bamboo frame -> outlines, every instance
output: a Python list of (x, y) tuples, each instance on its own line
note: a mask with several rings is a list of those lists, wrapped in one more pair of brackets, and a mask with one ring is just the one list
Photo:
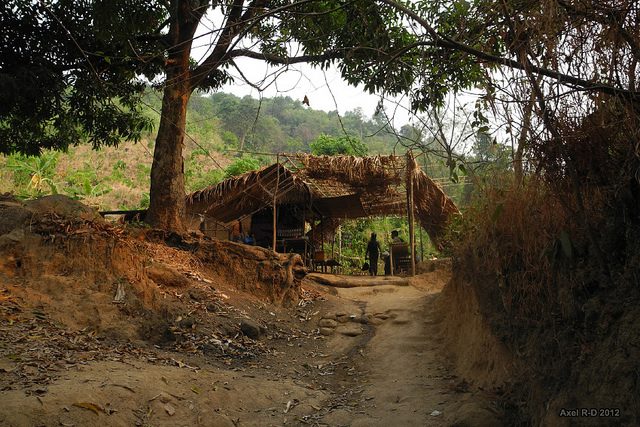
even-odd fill
[(414, 179), (415, 161), (411, 151), (406, 153), (407, 167), (407, 211), (409, 227), (409, 238), (411, 262), (411, 270), (410, 272), (411, 276), (415, 276), (416, 267), (415, 258), (415, 241), (414, 218)]
[(277, 252), (277, 246), (276, 248), (277, 238), (277, 197), (280, 178), (280, 169), (279, 154), (277, 157), (277, 172), (276, 185), (273, 196), (273, 234), (272, 243), (273, 253)]

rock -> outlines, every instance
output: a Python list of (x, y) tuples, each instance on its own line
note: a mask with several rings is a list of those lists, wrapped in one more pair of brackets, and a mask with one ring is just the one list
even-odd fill
[(194, 318), (192, 317), (187, 317), (183, 319), (181, 319), (178, 323), (179, 327), (185, 329), (192, 329), (196, 322)]
[(146, 268), (146, 272), (150, 279), (160, 285), (175, 287), (184, 287), (189, 285), (190, 283), (189, 279), (182, 274), (170, 267), (166, 265), (158, 263), (153, 263), (152, 265)]
[(335, 320), (326, 318), (324, 318), (319, 321), (318, 325), (323, 328), (335, 328), (338, 324), (339, 323)]
[(340, 323), (345, 323), (349, 321), (350, 320), (348, 315), (345, 313), (339, 313), (341, 314), (336, 314), (336, 321)]
[(256, 322), (252, 320), (248, 319), (243, 319), (240, 324), (240, 328), (243, 334), (248, 337), (253, 339), (257, 339), (261, 336), (263, 332), (263, 328)]
[(207, 295), (202, 289), (195, 288), (191, 288), (189, 291), (189, 295), (191, 299), (195, 301), (200, 302), (206, 299)]
[(385, 320), (375, 317), (371, 317), (368, 319), (368, 323), (372, 325), (379, 325), (385, 322), (383, 321)]
[(318, 330), (321, 335), (328, 336), (332, 335), (334, 333), (334, 329), (332, 328), (322, 327)]
[(326, 313), (323, 317), (323, 319), (327, 319), (336, 320), (336, 314), (334, 313)]
[(160, 394), (155, 397), (161, 402), (164, 403), (168, 403), (174, 400), (172, 396), (165, 392), (160, 392)]
[(362, 330), (359, 324), (355, 324), (351, 324), (343, 325), (338, 328), (337, 331), (338, 332), (343, 335), (347, 336), (352, 337), (358, 336), (362, 334)]

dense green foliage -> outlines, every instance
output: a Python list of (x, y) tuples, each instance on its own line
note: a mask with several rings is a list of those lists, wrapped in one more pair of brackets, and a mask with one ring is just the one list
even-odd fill
[[(230, 150), (253, 151), (274, 153), (281, 152), (311, 152), (311, 143), (323, 135), (336, 138), (346, 137), (342, 141), (360, 147), (355, 151), (371, 154), (391, 153), (398, 141), (395, 133), (378, 115), (367, 119), (359, 109), (346, 112), (342, 117), (336, 112), (327, 112), (305, 108), (301, 101), (287, 97), (264, 98), (260, 100), (247, 96), (242, 98), (222, 92), (210, 95), (195, 94), (191, 97), (188, 108), (187, 135), (187, 143), (194, 139), (201, 143), (211, 143), (211, 148), (219, 151)], [(144, 99), (148, 116), (153, 117), (157, 124), (159, 117), (157, 113), (161, 106), (161, 98), (154, 92), (148, 92)]]
[[(248, 97), (241, 98), (225, 93), (217, 93), (211, 96), (196, 94), (190, 99), (185, 154), (185, 176), (187, 193), (219, 182), (224, 178), (264, 166), (273, 161), (274, 157), (256, 154), (237, 154), (244, 134), (246, 150), (275, 153), (278, 146), (288, 151), (300, 151), (318, 154), (387, 154), (404, 148), (398, 141), (397, 133), (385, 125), (379, 117), (365, 118), (360, 110), (346, 112), (340, 119), (335, 111), (330, 113), (305, 108), (300, 101), (288, 97), (266, 98), (261, 101)], [(14, 192), (24, 198), (58, 192), (99, 204), (104, 209), (148, 207), (149, 199), (148, 189), (151, 156), (154, 134), (145, 135), (145, 140), (133, 146), (126, 144), (108, 153), (102, 150), (92, 153), (85, 149), (69, 149), (69, 153), (55, 153), (47, 150), (39, 157), (12, 155), (0, 161), (9, 168), (3, 174), (5, 181), (0, 190)], [(441, 184), (447, 193), (459, 204), (468, 198), (469, 182), (461, 178), (459, 183), (451, 183), (445, 155), (439, 155), (436, 147), (422, 136), (410, 125), (406, 125), (398, 132), (406, 146), (407, 141), (422, 144), (429, 149), (430, 154), (418, 158), (421, 167)], [(146, 91), (143, 113), (157, 126), (159, 119), (160, 98), (155, 92)], [(485, 159), (492, 163), (496, 145), (489, 144), (485, 153), (480, 146), (478, 154), (466, 159), (470, 161)], [(271, 127), (262, 127), (262, 138), (254, 138), (251, 129), (257, 117), (257, 123), (272, 123)], [(231, 159), (219, 167), (223, 152)], [(247, 110), (248, 118), (236, 113), (243, 108)], [(130, 156), (134, 148), (137, 153), (135, 157)]]
[(0, 4), (0, 20), (3, 29), (0, 35), (0, 90), (3, 100), (0, 106), (0, 153), (22, 152), (28, 154), (38, 154), (42, 148), (63, 148), (86, 141), (96, 146), (103, 144), (113, 145), (124, 139), (139, 139), (149, 128), (150, 122), (139, 114), (139, 100), (145, 85), (134, 78), (136, 73), (145, 72), (151, 75), (157, 71), (157, 61), (134, 62), (135, 55), (147, 50), (149, 44), (135, 37), (141, 32), (158, 25), (163, 14), (152, 4), (141, 8), (126, 2), (92, 4), (88, 2), (55, 1), (35, 2), (20, 0), (10, 0)]
[(363, 143), (352, 137), (347, 136), (337, 137), (331, 137), (323, 134), (310, 144), (312, 154), (317, 155), (344, 155), (365, 156), (367, 153), (367, 148)]

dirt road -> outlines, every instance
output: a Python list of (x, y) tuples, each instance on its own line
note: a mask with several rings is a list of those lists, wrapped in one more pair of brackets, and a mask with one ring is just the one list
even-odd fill
[[(301, 310), (281, 309), (258, 302), (262, 309), (253, 313), (254, 319), (269, 326), (266, 333), (257, 340), (250, 356), (224, 358), (136, 343), (103, 351), (103, 358), (94, 357), (101, 349), (79, 351), (63, 339), (78, 343), (82, 333), (55, 332), (63, 335), (54, 342), (64, 345), (64, 351), (53, 346), (52, 331), (41, 326), (46, 320), (35, 318), (28, 323), (13, 321), (1, 324), (5, 339), (1, 344), (0, 368), (5, 374), (1, 382), (0, 424), (8, 426), (82, 426), (86, 425), (161, 426), (271, 426), (294, 425), (357, 426), (421, 426), (430, 425), (487, 426), (500, 425), (489, 396), (454, 375), (444, 353), (436, 300), (447, 276), (440, 274), (426, 274), (411, 280), (409, 286), (386, 285), (335, 289), (318, 285), (306, 285), (317, 297)], [(49, 344), (38, 347), (43, 340)]]
[(331, 425), (370, 426), (481, 425), (501, 425), (491, 406), (489, 396), (474, 390), (467, 382), (454, 376), (442, 350), (443, 340), (440, 329), (441, 315), (436, 304), (442, 284), (437, 277), (428, 275), (412, 280), (413, 286), (393, 286), (361, 287), (338, 290), (338, 296), (345, 301), (353, 301), (361, 310), (361, 317), (368, 320), (366, 342), (360, 343), (352, 353), (360, 376), (353, 386), (362, 388), (362, 403), (357, 410), (350, 413), (329, 414), (325, 419)]

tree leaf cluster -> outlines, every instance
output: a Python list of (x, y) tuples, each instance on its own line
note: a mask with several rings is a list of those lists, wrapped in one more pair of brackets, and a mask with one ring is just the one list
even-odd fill
[(159, 72), (162, 56), (152, 49), (152, 44), (137, 39), (146, 29), (158, 24), (164, 15), (153, 5), (141, 9), (139, 2), (75, 2), (67, 0), (34, 2), (23, 0), (10, 0), (0, 4), (0, 21), (4, 30), (0, 33), (0, 90), (3, 100), (0, 110), (0, 153), (22, 152), (28, 154), (36, 154), (46, 148), (65, 149), (70, 145), (88, 141), (97, 146), (101, 144), (114, 145), (124, 139), (136, 140), (149, 129), (150, 123), (140, 112), (139, 101), (146, 84), (135, 77), (140, 73), (152, 74)]

